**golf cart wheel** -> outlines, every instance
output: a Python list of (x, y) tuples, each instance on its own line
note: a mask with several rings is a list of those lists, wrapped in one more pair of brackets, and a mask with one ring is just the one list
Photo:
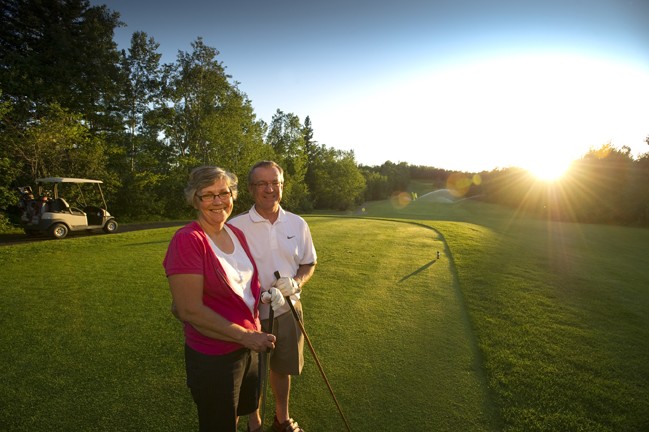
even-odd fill
[(106, 223), (103, 228), (104, 233), (113, 233), (117, 231), (118, 225), (115, 219), (111, 219), (106, 222)]
[(58, 223), (53, 225), (50, 229), (50, 233), (53, 238), (57, 239), (61, 239), (65, 238), (68, 234), (69, 233), (69, 229), (65, 224), (61, 223)]

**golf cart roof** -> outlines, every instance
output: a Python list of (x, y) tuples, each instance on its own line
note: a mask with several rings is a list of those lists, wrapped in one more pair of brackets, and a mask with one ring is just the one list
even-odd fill
[(36, 180), (37, 183), (104, 183), (100, 180), (86, 179), (76, 178), (56, 177), (50, 177), (46, 178), (41, 178)]

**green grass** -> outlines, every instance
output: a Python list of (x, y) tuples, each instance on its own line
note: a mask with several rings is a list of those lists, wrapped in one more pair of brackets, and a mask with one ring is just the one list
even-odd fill
[[(413, 224), (388, 221), (309, 217), (318, 248), (319, 260), (317, 275), (308, 285), (304, 300), (308, 331), (325, 368), (340, 402), (353, 428), (360, 431), (386, 430), (489, 430), (494, 421), (492, 408), (486, 395), (486, 380), (477, 357), (477, 348), (469, 327), (448, 260), (436, 258), (436, 251), (444, 252), (444, 245), (437, 233), (431, 229)], [(312, 430), (343, 430), (333, 402), (322, 397), (327, 391), (314, 364), (296, 383), (294, 415)]]
[[(501, 208), (470, 201), (445, 205), (420, 200), (401, 207), (389, 202), (367, 203), (365, 211), (346, 217), (308, 216), (320, 258), (315, 276), (305, 288), (304, 303), (307, 330), (352, 430), (521, 431), (640, 431), (649, 428), (649, 267), (649, 230), (601, 226), (551, 223), (519, 218)], [(3, 327), (0, 381), (0, 430), (15, 431), (154, 431), (196, 430), (195, 410), (184, 381), (181, 326), (168, 313), (170, 298), (161, 262), (174, 228), (152, 230), (0, 247), (0, 323)], [(310, 432), (344, 430), (343, 422), (307, 349), (304, 375), (294, 380), (291, 414)]]
[(482, 227), (475, 227), (474, 242), (466, 240), (467, 227), (449, 226), (445, 234), (456, 261), (459, 279), (484, 353), (491, 386), (495, 389), (505, 422), (512, 430), (617, 431), (645, 430), (649, 424), (649, 375), (646, 363), (649, 352), (649, 271), (643, 261), (649, 251), (649, 230), (530, 222), (496, 234)]

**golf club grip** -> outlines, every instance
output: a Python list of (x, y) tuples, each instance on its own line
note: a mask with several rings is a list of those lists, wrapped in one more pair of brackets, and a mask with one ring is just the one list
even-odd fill
[[(292, 302), (290, 298), (290, 296), (285, 296), (286, 303), (288, 304), (291, 310), (294, 317), (297, 321), (300, 326), (302, 325), (302, 324)], [(274, 275), (276, 279), (280, 279), (281, 275), (280, 275), (279, 271), (274, 271)], [(303, 334), (304, 332), (302, 328)]]
[[(273, 335), (274, 325), (274, 311), (271, 304), (270, 308), (268, 320), (269, 318), (269, 333)], [(267, 353), (271, 353), (271, 348), (267, 348)], [(276, 275), (280, 274), (276, 271), (275, 272), (275, 276)]]
[[(270, 309), (269, 314), (268, 320), (269, 318), (269, 333), (272, 334), (273, 334), (274, 326), (274, 311), (271, 305)], [(269, 353), (271, 352), (271, 348), (269, 347), (266, 352)]]

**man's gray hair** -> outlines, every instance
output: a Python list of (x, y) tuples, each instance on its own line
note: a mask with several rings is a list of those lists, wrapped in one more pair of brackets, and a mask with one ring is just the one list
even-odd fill
[(268, 168), (275, 167), (279, 172), (282, 182), (284, 179), (284, 171), (280, 165), (273, 161), (269, 160), (264, 160), (256, 163), (250, 170), (248, 176), (248, 185), (251, 186), (253, 182), (253, 174), (256, 168)]

